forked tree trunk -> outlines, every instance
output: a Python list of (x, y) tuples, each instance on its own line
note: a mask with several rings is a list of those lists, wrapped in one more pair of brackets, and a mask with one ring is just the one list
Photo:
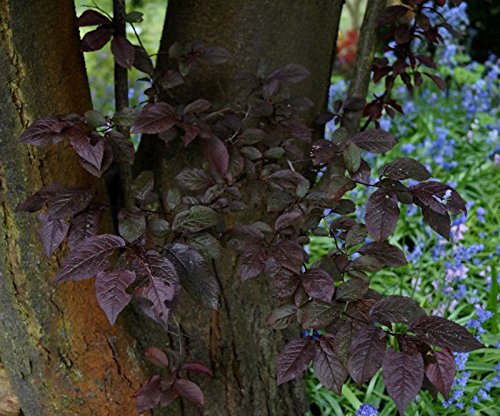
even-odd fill
[[(204, 69), (187, 88), (181, 89), (182, 99), (187, 101), (203, 98), (216, 103), (231, 101), (229, 84), (239, 71), (255, 73), (260, 64), (267, 66), (268, 72), (290, 63), (299, 64), (311, 70), (311, 77), (294, 90), (294, 95), (304, 95), (314, 101), (315, 106), (308, 116), (308, 125), (313, 125), (316, 114), (325, 110), (342, 1), (254, 0), (170, 0), (159, 56), (158, 72), (169, 66), (167, 55), (168, 47), (176, 41), (182, 44), (195, 40), (227, 48), (233, 54), (230, 63), (211, 69)], [(262, 278), (242, 283), (236, 269), (237, 255), (231, 248), (225, 248), (221, 257), (214, 265), (222, 291), (220, 312), (210, 312), (183, 295), (178, 313), (184, 346), (191, 358), (208, 362), (214, 371), (214, 378), (196, 377), (196, 381), (200, 383), (206, 399), (205, 414), (210, 416), (229, 415), (268, 415), (278, 416), (302, 415), (307, 408), (303, 382), (297, 381), (278, 387), (276, 383), (275, 358), (285, 343), (283, 332), (266, 328), (265, 319), (272, 308), (269, 280)], [(195, 150), (172, 146), (167, 148), (155, 137), (145, 139), (141, 146), (142, 170), (155, 166), (160, 190), (165, 194), (169, 186), (174, 186), (173, 178), (183, 169), (200, 162)], [(248, 207), (236, 216), (226, 219), (226, 227), (237, 223), (250, 224), (256, 221), (270, 221), (261, 202)], [(194, 407), (178, 405), (175, 410), (164, 414), (183, 415), (194, 415)], [(257, 196), (260, 190), (249, 185), (243, 192)], [(133, 331), (138, 338), (145, 339), (147, 334), (141, 335), (137, 328)], [(179, 341), (172, 335), (171, 344), (175, 346)]]
[(90, 95), (80, 52), (73, 4), (65, 0), (0, 0), (0, 359), (4, 363), (25, 415), (31, 416), (54, 415), (131, 415), (135, 413), (135, 406), (131, 396), (143, 377), (135, 362), (132, 339), (117, 327), (112, 329), (96, 303), (93, 281), (65, 283), (54, 287), (49, 284), (59, 266), (60, 258), (45, 259), (37, 234), (37, 221), (34, 215), (14, 212), (16, 205), (42, 186), (52, 182), (85, 186), (90, 182), (67, 147), (60, 144), (49, 149), (38, 149), (18, 143), (17, 138), (30, 122), (49, 113), (82, 112), (90, 108)]

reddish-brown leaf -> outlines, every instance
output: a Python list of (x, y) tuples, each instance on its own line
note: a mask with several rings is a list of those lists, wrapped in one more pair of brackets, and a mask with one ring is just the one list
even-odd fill
[(162, 351), (157, 348), (153, 347), (147, 347), (144, 353), (146, 359), (153, 364), (159, 366), (159, 367), (168, 368), (169, 364), (169, 360), (167, 355)]
[(131, 295), (126, 292), (127, 287), (133, 283), (135, 279), (135, 273), (127, 270), (118, 270), (111, 272), (106, 272), (104, 271), (97, 273), (96, 278), (95, 285), (97, 300), (101, 308), (105, 313), (111, 325), (114, 325), (117, 317), (122, 310), (127, 306), (131, 299)]
[(50, 257), (53, 253), (60, 245), (65, 238), (68, 232), (70, 224), (64, 219), (60, 219), (50, 220), (46, 214), (40, 214), (38, 217), (41, 223), (41, 226), (38, 233), (44, 249), (44, 251), (47, 257)]
[(201, 408), (204, 406), (204, 397), (202, 392), (199, 386), (195, 383), (189, 380), (185, 379), (177, 379), (172, 386), (172, 390), (176, 392), (180, 396), (185, 398), (194, 404), (196, 407)]
[(313, 364), (314, 373), (319, 380), (321, 384), (339, 395), (341, 394), (342, 387), (348, 376), (348, 372), (338, 358), (335, 351), (333, 343), (333, 335), (327, 334), (319, 338), (319, 346), (314, 357)]
[(134, 64), (135, 58), (135, 49), (133, 45), (123, 36), (117, 36), (115, 35), (111, 42), (111, 51), (113, 55), (116, 62), (121, 66), (128, 69), (132, 68)]
[(95, 51), (101, 49), (111, 38), (111, 29), (104, 27), (100, 27), (87, 33), (86, 33), (81, 41), (81, 51), (86, 52)]
[(422, 318), (412, 325), (410, 329), (416, 336), (424, 340), (430, 344), (445, 348), (449, 348), (455, 352), (470, 352), (485, 346), (480, 342), (462, 326), (454, 322), (444, 318), (436, 316), (429, 316)]
[(433, 351), (434, 362), (425, 363), (425, 374), (431, 383), (435, 386), (437, 390), (443, 394), (445, 400), (448, 400), (450, 391), (453, 383), (456, 371), (456, 366), (454, 356), (449, 348), (445, 348), (440, 351)]
[(136, 392), (134, 396), (136, 400), (137, 411), (141, 413), (154, 408), (160, 403), (162, 393), (161, 388), (161, 375), (154, 375), (146, 381), (146, 383)]
[(102, 234), (83, 241), (77, 246), (73, 250), (64, 261), (62, 266), (53, 283), (70, 280), (81, 280), (96, 275), (99, 271), (103, 271), (109, 263), (107, 257), (115, 248), (125, 247), (125, 241), (121, 238), (115, 235), (109, 234)]
[(325, 271), (321, 269), (317, 268), (312, 268), (308, 271), (302, 275), (301, 279), (302, 285), (305, 291), (311, 298), (322, 301), (327, 302), (331, 301), (335, 290), (332, 277)]
[(178, 121), (178, 116), (175, 109), (167, 103), (159, 102), (160, 103), (149, 104), (145, 106), (139, 114), (133, 127), (132, 128), (132, 132), (137, 133), (156, 134), (170, 129)]
[(278, 356), (276, 361), (277, 379), (278, 385), (280, 385), (296, 378), (302, 374), (306, 369), (309, 363), (313, 358), (317, 347), (315, 343), (308, 337), (304, 338), (298, 338), (291, 341), (286, 345)]
[(371, 236), (378, 241), (384, 241), (395, 229), (399, 218), (400, 212), (396, 195), (392, 192), (383, 189), (379, 189), (373, 193), (368, 200), (365, 217), (366, 228)]
[(401, 416), (403, 415), (407, 406), (416, 396), (420, 390), (422, 385), (424, 373), (424, 365), (422, 355), (418, 352), (411, 353), (405, 352), (396, 352), (391, 348), (386, 352), (382, 367), (382, 371), (385, 385), (390, 396), (395, 402)]
[(348, 366), (349, 373), (358, 386), (370, 380), (381, 367), (383, 362), (386, 349), (386, 335), (382, 330), (372, 326), (359, 328), (353, 337), (349, 349), (347, 366)]

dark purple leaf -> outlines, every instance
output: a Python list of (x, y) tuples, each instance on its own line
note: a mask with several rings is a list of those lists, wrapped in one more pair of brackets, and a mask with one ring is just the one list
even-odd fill
[(192, 113), (196, 114), (204, 112), (210, 109), (213, 105), (212, 103), (204, 99), (199, 99), (192, 102), (189, 104), (184, 108), (184, 112), (185, 114)]
[(115, 35), (111, 42), (111, 51), (113, 55), (116, 62), (121, 66), (125, 68), (130, 69), (133, 67), (135, 59), (135, 49), (133, 45), (123, 36), (117, 36)]
[(184, 364), (183, 363), (182, 370), (198, 374), (201, 374), (209, 376), (213, 376), (212, 370), (203, 364), (198, 362), (188, 362)]
[(297, 211), (293, 211), (291, 212), (285, 213), (281, 215), (277, 218), (275, 223), (275, 227), (274, 227), (276, 231), (280, 231), (285, 228), (289, 227), (296, 223), (298, 219), (302, 217), (303, 214)]
[(421, 319), (411, 326), (410, 330), (418, 337), (424, 340), (430, 344), (444, 348), (449, 348), (455, 352), (470, 352), (484, 347), (482, 343), (480, 342), (462, 326), (454, 322), (444, 318), (436, 316), (421, 317)]
[(65, 238), (68, 232), (70, 226), (68, 222), (62, 219), (49, 220), (47, 214), (40, 214), (38, 217), (41, 223), (41, 226), (38, 232), (44, 249), (44, 251), (47, 257), (50, 257), (53, 253), (60, 245)]
[(135, 57), (133, 61), (133, 66), (140, 71), (145, 73), (149, 75), (153, 75), (154, 71), (154, 66), (152, 61), (149, 55), (145, 49), (141, 46), (137, 45), (133, 45), (135, 51), (134, 54)]
[(169, 360), (167, 355), (162, 351), (157, 348), (153, 347), (147, 347), (144, 354), (146, 359), (153, 364), (159, 366), (159, 367), (168, 368), (169, 364)]
[[(167, 407), (171, 405), (178, 397), (179, 399), (179, 395), (170, 388), (169, 388), (165, 390), (162, 390), (162, 394), (161, 399), (159, 405), (161, 407)], [(172, 384), (174, 380), (169, 380)]]
[(299, 338), (291, 341), (287, 344), (277, 358), (276, 362), (277, 376), (277, 381), (279, 385), (294, 379), (301, 375), (306, 369), (309, 362), (313, 359), (316, 349), (315, 343), (309, 338)]
[(451, 222), (448, 212), (443, 213), (437, 212), (433, 210), (427, 206), (423, 206), (422, 209), (424, 220), (431, 228), (444, 238), (450, 240)]
[(312, 159), (314, 165), (317, 165), (327, 163), (331, 161), (339, 150), (331, 141), (322, 139), (317, 141), (312, 145), (310, 155)]
[(382, 330), (372, 326), (367, 326), (358, 330), (352, 339), (348, 355), (348, 367), (349, 373), (358, 386), (371, 379), (380, 368), (384, 359), (386, 347), (386, 335)]
[(359, 167), (351, 176), (353, 180), (368, 183), (370, 182), (371, 171), (371, 167), (369, 165), (365, 160), (361, 159)]
[(437, 67), (436, 63), (434, 61), (431, 56), (417, 55), (416, 54), (416, 59), (422, 64), (426, 66), (431, 68), (436, 69)]
[(373, 242), (361, 247), (358, 251), (359, 253), (373, 256), (379, 261), (385, 265), (391, 267), (399, 267), (407, 264), (407, 260), (403, 252), (397, 247), (390, 244), (386, 242)]
[(300, 273), (301, 268), (302, 264), (305, 260), (305, 254), (303, 249), (301, 245), (293, 241), (289, 240), (283, 240), (274, 244), (271, 248), (271, 252), (272, 256), (279, 264), (288, 269), (296, 273)]
[(111, 146), (107, 142), (100, 140), (100, 142), (104, 144), (104, 153), (102, 162), (100, 167), (97, 168), (92, 164), (81, 158), (80, 157), (79, 163), (82, 167), (94, 176), (101, 177), (104, 172), (108, 170), (113, 160), (113, 154)]
[(434, 211), (443, 214), (447, 212), (456, 215), (462, 212), (467, 213), (465, 202), (454, 188), (436, 181), (426, 181), (410, 187), (412, 193), (422, 204), (426, 205)]
[(266, 319), (266, 324), (270, 326), (275, 329), (284, 329), (294, 323), (296, 319), (297, 307), (293, 304), (287, 304), (274, 309)]
[(325, 271), (321, 269), (317, 268), (313, 268), (302, 275), (301, 279), (302, 285), (305, 291), (311, 298), (322, 301), (327, 302), (331, 301), (335, 290), (331, 276)]
[(97, 235), (102, 214), (104, 207), (92, 206), (74, 216), (71, 220), (71, 225), (68, 234), (68, 245), (71, 251), (72, 250), (83, 241)]
[(281, 132), (282, 130), (285, 135), (290, 137), (295, 138), (307, 143), (311, 142), (312, 135), (312, 131), (307, 125), (302, 122), (295, 120), (287, 120), (283, 121), (279, 124)]
[(229, 164), (229, 156), (228, 151), (222, 140), (214, 136), (209, 139), (203, 140), (202, 145), (203, 153), (205, 158), (216, 172), (223, 177), (225, 176), (228, 170)]
[(130, 243), (136, 240), (144, 234), (146, 230), (146, 222), (145, 213), (137, 207), (133, 207), (126, 209), (121, 209), (118, 214), (118, 227), (120, 235), (128, 242)]
[(279, 267), (280, 272), (275, 275), (273, 279), (273, 296), (279, 298), (286, 298), (292, 296), (295, 292), (299, 286), (300, 282), (299, 276), (285, 268)]
[(81, 41), (81, 50), (84, 52), (89, 52), (98, 50), (102, 48), (111, 38), (111, 29), (104, 27), (100, 27), (96, 29), (89, 32), (85, 34)]
[(414, 159), (410, 158), (400, 158), (383, 166), (380, 170), (380, 177), (387, 177), (394, 180), (402, 180), (410, 178), (420, 181), (423, 181), (429, 179), (431, 175), (425, 166), (420, 163)]
[(148, 285), (140, 289), (140, 296), (151, 302), (151, 311), (153, 315), (149, 316), (161, 324), (166, 328), (168, 328), (170, 309), (170, 305), (175, 295), (175, 287), (167, 282), (163, 279), (151, 274), (149, 280)]
[(419, 353), (396, 352), (391, 348), (386, 352), (382, 367), (382, 371), (385, 385), (390, 396), (394, 401), (399, 411), (400, 415), (404, 415), (404, 412), (408, 404), (416, 397), (422, 386), (424, 371), (424, 365), (422, 355)]
[(78, 21), (77, 23), (79, 27), (89, 26), (104, 25), (112, 23), (106, 16), (100, 13), (95, 10), (86, 10), (78, 17)]
[(168, 130), (173, 127), (178, 120), (178, 116), (175, 109), (167, 103), (161, 102), (158, 103), (146, 105), (139, 114), (133, 127), (132, 128), (132, 133), (137, 133), (156, 134)]
[(337, 358), (341, 361), (344, 366), (347, 367), (348, 358), (348, 354), (352, 340), (353, 336), (356, 334), (356, 330), (359, 329), (359, 324), (357, 327), (352, 320), (348, 320), (343, 323), (335, 332), (333, 340), (333, 346), (336, 353)]
[(180, 396), (185, 398), (194, 404), (196, 407), (201, 408), (204, 406), (204, 397), (202, 392), (199, 386), (195, 383), (189, 380), (185, 379), (177, 379), (172, 386), (172, 390), (176, 392)]
[(449, 395), (455, 376), (456, 370), (455, 359), (450, 349), (446, 348), (440, 351), (433, 350), (433, 355), (434, 361), (425, 364), (425, 374), (429, 380), (437, 390), (443, 394), (445, 400), (449, 400)]
[(93, 189), (63, 188), (53, 195), (47, 202), (48, 210), (48, 218), (51, 220), (58, 219), (75, 215), (77, 213), (82, 211), (89, 205), (94, 193)]
[(340, 396), (342, 387), (348, 376), (348, 372), (338, 358), (335, 351), (333, 341), (333, 335), (327, 334), (319, 338), (319, 346), (316, 350), (313, 362), (314, 373), (319, 380), (321, 384)]
[(414, 323), (426, 315), (425, 311), (411, 298), (402, 296), (393, 295), (381, 300), (374, 304), (370, 311), (371, 318), (375, 321), (390, 326), (390, 323), (403, 323), (409, 325)]
[(82, 241), (66, 258), (63, 263), (61, 269), (54, 280), (54, 283), (71, 280), (81, 280), (95, 275), (99, 272), (104, 270), (109, 264), (107, 257), (114, 249), (124, 247), (126, 242), (121, 238), (117, 236), (109, 234), (102, 234)]
[(131, 299), (131, 295), (126, 292), (127, 287), (131, 285), (135, 279), (135, 273), (127, 270), (117, 270), (112, 272), (102, 272), (97, 273), (96, 278), (95, 285), (97, 300), (101, 308), (105, 313), (111, 325), (114, 325), (117, 317), (122, 310), (127, 306)]
[(384, 264), (379, 261), (374, 257), (369, 255), (363, 255), (350, 262), (349, 267), (349, 271), (351, 274), (353, 269), (360, 271), (376, 272), (384, 268)]
[(341, 301), (346, 302), (355, 301), (361, 299), (367, 291), (369, 287), (369, 283), (361, 279), (354, 278), (342, 284), (336, 288), (336, 292), (335, 299)]
[(352, 142), (361, 148), (369, 151), (375, 153), (383, 153), (388, 151), (396, 145), (396, 141), (393, 136), (393, 135), (386, 131), (379, 129), (369, 129), (356, 134), (352, 139)]
[(31, 124), (21, 135), (18, 140), (23, 143), (40, 146), (55, 144), (61, 141), (65, 137), (62, 133), (63, 129), (68, 126), (68, 123), (60, 120), (58, 116), (51, 115), (40, 119)]
[(150, 378), (147, 381), (135, 394), (134, 396), (136, 400), (137, 411), (140, 413), (150, 410), (157, 406), (160, 402), (162, 393), (161, 386), (161, 376), (155, 375)]
[(78, 129), (74, 128), (69, 130), (68, 135), (70, 143), (77, 154), (85, 161), (94, 167), (97, 172), (101, 170), (104, 154), (105, 145), (103, 140), (99, 140), (94, 143), (85, 133)]
[(378, 241), (384, 241), (395, 229), (399, 218), (400, 212), (397, 199), (395, 193), (382, 189), (377, 189), (369, 198), (367, 203), (365, 216), (366, 228), (371, 236)]
[(240, 256), (238, 262), (238, 269), (240, 276), (242, 280), (247, 280), (256, 277), (265, 270), (266, 265), (267, 255), (266, 249), (259, 245), (251, 245), (246, 247), (242, 254)]
[(423, 74), (430, 78), (440, 90), (445, 91), (446, 91), (446, 84), (444, 80), (438, 76), (435, 75), (427, 72), (423, 72)]
[(343, 305), (336, 303), (328, 303), (314, 300), (305, 304), (299, 311), (297, 318), (304, 329), (320, 329), (326, 327), (339, 318), (343, 308)]
[(204, 305), (212, 309), (220, 309), (219, 299), (220, 289), (215, 276), (212, 270), (207, 264), (202, 255), (196, 249), (184, 244), (177, 243), (165, 246), (166, 254), (175, 267), (183, 287), (194, 299), (199, 301)]
[(294, 64), (288, 64), (283, 67), (276, 70), (270, 74), (267, 78), (267, 80), (275, 79), (281, 82), (292, 84), (298, 83), (310, 76), (310, 72), (307, 69), (300, 65)]

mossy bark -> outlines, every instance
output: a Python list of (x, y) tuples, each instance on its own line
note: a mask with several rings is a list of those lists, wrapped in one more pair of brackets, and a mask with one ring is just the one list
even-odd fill
[(134, 415), (135, 407), (131, 396), (143, 377), (135, 362), (132, 339), (117, 327), (111, 328), (96, 302), (92, 281), (62, 284), (54, 287), (49, 284), (60, 264), (61, 256), (45, 259), (37, 234), (37, 222), (34, 215), (14, 212), (16, 205), (47, 183), (88, 185), (92, 181), (80, 168), (72, 152), (63, 144), (44, 149), (18, 144), (17, 137), (33, 121), (47, 114), (75, 112), (81, 113), (91, 107), (90, 96), (79, 44), (73, 4), (65, 0), (0, 0), (0, 355), (25, 415)]
[[(187, 102), (201, 97), (220, 104), (232, 101), (230, 84), (235, 75), (242, 71), (255, 73), (260, 65), (266, 66), (269, 72), (289, 63), (300, 64), (311, 71), (311, 77), (297, 86), (293, 93), (310, 98), (316, 104), (305, 120), (312, 126), (317, 115), (326, 109), (331, 72), (340, 15), (343, 1), (253, 0), (170, 0), (168, 8), (165, 29), (163, 33), (157, 71), (160, 73), (170, 66), (167, 52), (170, 45), (176, 41), (182, 44), (195, 40), (227, 48), (233, 56), (229, 63), (211, 68), (202, 68), (186, 86), (173, 90), (175, 97)], [(269, 281), (262, 277), (246, 282), (241, 281), (236, 270), (237, 254), (227, 246), (214, 266), (222, 291), (220, 311), (212, 312), (202, 308), (185, 295), (177, 312), (180, 320), (179, 328), (183, 335), (183, 346), (191, 358), (209, 363), (214, 371), (214, 378), (195, 377), (202, 387), (206, 400), (205, 415), (255, 415), (278, 416), (302, 415), (307, 409), (304, 385), (300, 380), (280, 386), (276, 385), (275, 359), (289, 336), (299, 336), (298, 329), (288, 334), (265, 327), (265, 319), (273, 307)], [(173, 179), (181, 169), (201, 163), (195, 146), (187, 150), (177, 145), (166, 146), (155, 137), (146, 137), (141, 144), (138, 170), (155, 167), (159, 190), (165, 195), (168, 188), (175, 185)], [(248, 224), (258, 221), (272, 221), (262, 207), (265, 201), (259, 201), (259, 189), (248, 182), (243, 191), (247, 200), (252, 201), (242, 213), (225, 219), (227, 228), (236, 223)], [(189, 415), (194, 414), (194, 408), (188, 404), (178, 403), (176, 408), (165, 412), (159, 410), (154, 414)], [(135, 327), (130, 329), (140, 339), (147, 337), (142, 328)], [(173, 336), (170, 342), (175, 344), (178, 340)]]

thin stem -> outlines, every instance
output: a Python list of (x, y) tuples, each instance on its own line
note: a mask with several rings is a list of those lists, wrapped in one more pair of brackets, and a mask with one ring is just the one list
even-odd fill
[[(115, 60), (114, 67), (114, 83), (115, 103), (116, 113), (129, 106), (128, 91), (128, 75), (127, 68), (122, 67)], [(132, 206), (133, 202), (131, 194), (130, 187), (132, 176), (130, 163), (118, 163), (119, 173), (119, 178), (120, 196), (121, 204), (128, 207)], [(113, 14), (114, 36), (126, 37), (126, 24), (125, 17), (126, 15), (125, 0), (113, 0)], [(128, 127), (120, 127), (119, 130), (125, 137), (130, 137), (130, 132)]]

